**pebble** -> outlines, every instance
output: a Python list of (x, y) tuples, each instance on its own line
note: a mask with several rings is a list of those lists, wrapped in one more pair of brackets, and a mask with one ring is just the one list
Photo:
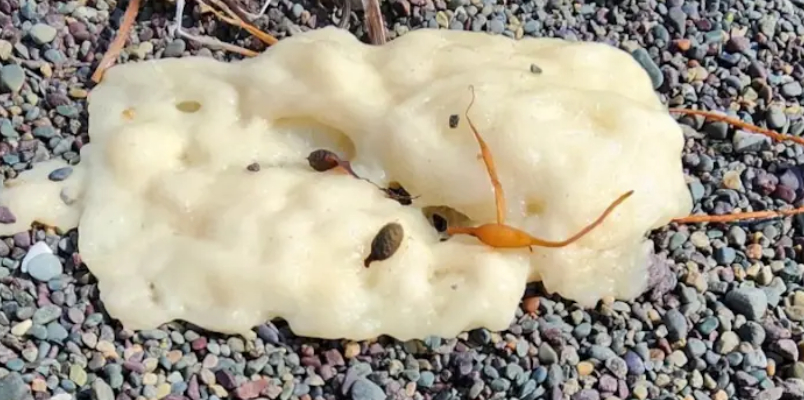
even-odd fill
[(354, 400), (384, 400), (386, 397), (384, 391), (378, 385), (367, 379), (363, 378), (359, 378), (351, 385), (351, 398)]
[(7, 400), (22, 400), (25, 396), (28, 390), (24, 381), (20, 374), (16, 372), (12, 372), (0, 377), (0, 399)]
[(645, 70), (650, 78), (653, 85), (654, 89), (661, 87), (664, 82), (664, 75), (659, 67), (644, 48), (639, 48), (634, 50), (631, 54), (634, 58)]
[(29, 34), (32, 39), (35, 43), (39, 45), (43, 45), (52, 42), (55, 38), (57, 34), (57, 29), (47, 24), (37, 23), (30, 28)]
[(19, 92), (22, 88), (25, 82), (25, 74), (22, 68), (16, 64), (3, 65), (0, 69), (0, 89), (7, 92)]
[(715, 346), (715, 350), (720, 354), (726, 354), (731, 352), (736, 349), (739, 344), (739, 337), (732, 331), (727, 331), (722, 333)]
[(768, 306), (768, 302), (766, 294), (761, 290), (749, 287), (742, 287), (726, 293), (725, 302), (728, 307), (735, 312), (741, 314), (751, 321), (758, 321), (765, 313)]
[(61, 275), (63, 271), (63, 267), (61, 262), (56, 256), (51, 253), (42, 253), (32, 258), (28, 264), (27, 269), (30, 276), (38, 281), (45, 282), (49, 281)]
[(671, 340), (675, 341), (687, 338), (688, 326), (687, 321), (683, 314), (676, 309), (670, 309), (665, 314), (663, 320), (667, 328), (668, 333)]
[(798, 81), (792, 81), (781, 86), (780, 93), (784, 96), (790, 98), (797, 97), (801, 95), (804, 90), (801, 85)]

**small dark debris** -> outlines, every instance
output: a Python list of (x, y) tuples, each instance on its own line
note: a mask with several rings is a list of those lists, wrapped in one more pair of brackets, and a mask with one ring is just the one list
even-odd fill
[(541, 74), (543, 71), (539, 66), (535, 64), (531, 64), (530, 67), (530, 69), (531, 73), (536, 74)]
[(412, 205), (412, 197), (407, 190), (403, 187), (398, 182), (394, 181), (390, 183), (388, 188), (384, 189), (389, 198), (391, 198), (397, 201), (402, 205)]
[(66, 179), (71, 175), (73, 171), (73, 167), (64, 167), (53, 170), (48, 176), (48, 179), (52, 181), (57, 182), (62, 181)]
[(442, 233), (446, 231), (448, 227), (448, 224), (446, 219), (440, 215), (438, 214), (433, 214), (432, 218), (433, 224), (438, 233)]
[(310, 166), (314, 169), (319, 172), (327, 171), (336, 167), (339, 165), (339, 157), (331, 151), (323, 149), (319, 149), (312, 152), (308, 155), (307, 159)]
[(458, 126), (460, 119), (459, 115), (455, 114), (449, 116), (449, 127), (454, 129), (455, 128)]
[(261, 168), (259, 163), (255, 162), (253, 163), (252, 163), (247, 166), (247, 170), (252, 172), (256, 172), (260, 171)]
[(440, 206), (428, 206), (421, 209), (425, 217), (431, 224), (435, 228), (438, 233), (444, 233), (449, 226), (463, 227), (472, 225), (472, 222), (468, 216), (448, 206)]
[(393, 222), (385, 225), (379, 231), (372, 241), (371, 246), (371, 252), (368, 257), (364, 260), (364, 267), (368, 268), (371, 263), (375, 261), (383, 261), (393, 256), (400, 246), (403, 239), (404, 231), (403, 227), (399, 223)]
[(12, 224), (16, 222), (16, 218), (12, 212), (5, 206), (0, 206), (0, 223), (5, 224)]

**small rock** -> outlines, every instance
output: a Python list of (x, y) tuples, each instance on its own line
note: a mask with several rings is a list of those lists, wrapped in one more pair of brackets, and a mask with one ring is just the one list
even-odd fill
[(66, 179), (71, 175), (73, 171), (72, 167), (64, 167), (58, 168), (54, 170), (47, 176), (49, 180), (57, 182), (62, 181)]
[(181, 57), (184, 52), (186, 48), (186, 44), (184, 40), (180, 39), (176, 39), (170, 43), (165, 49), (163, 56), (166, 57)]
[(0, 399), (7, 400), (22, 400), (25, 396), (27, 392), (27, 386), (18, 372), (11, 372), (0, 379)]
[(804, 91), (800, 83), (796, 81), (792, 81), (781, 86), (780, 91), (781, 94), (786, 97), (797, 97), (801, 95)]
[(796, 344), (793, 340), (787, 339), (782, 339), (773, 344), (772, 350), (780, 355), (785, 359), (792, 362), (798, 361), (799, 355), (799, 350)]
[(114, 400), (115, 396), (113, 391), (111, 387), (104, 381), (100, 378), (96, 377), (92, 384), (92, 398), (95, 400)]
[(727, 331), (722, 333), (715, 345), (715, 350), (720, 354), (727, 354), (733, 351), (739, 344), (739, 337), (732, 331)]
[(770, 140), (767, 136), (738, 130), (734, 135), (733, 141), (734, 151), (738, 153), (757, 152), (766, 149), (770, 146)]
[(31, 38), (36, 44), (41, 45), (46, 44), (51, 42), (55, 39), (57, 32), (56, 28), (50, 26), (46, 24), (38, 23), (31, 27), (29, 34)]
[(382, 400), (386, 399), (383, 389), (373, 382), (365, 378), (360, 378), (355, 380), (351, 387), (351, 396), (353, 400)]
[(542, 342), (538, 350), (538, 356), (541, 363), (547, 365), (554, 363), (558, 361), (558, 356), (554, 349), (546, 342)]
[(2, 61), (6, 61), (11, 57), (13, 50), (13, 45), (9, 42), (6, 40), (0, 40), (0, 60)]
[(634, 50), (631, 54), (636, 61), (643, 67), (648, 74), (655, 90), (661, 87), (664, 82), (664, 75), (658, 65), (653, 60), (647, 50), (641, 47)]
[(27, 269), (30, 276), (39, 281), (46, 282), (61, 275), (63, 271), (63, 266), (59, 258), (51, 253), (42, 253), (32, 258), (28, 264)]
[(750, 287), (742, 287), (737, 289), (729, 291), (725, 297), (725, 304), (734, 312), (744, 315), (748, 320), (757, 321), (763, 317), (768, 307), (768, 300), (764, 291)]
[(0, 68), (0, 87), (5, 91), (16, 92), (20, 91), (24, 84), (25, 80), (25, 74), (21, 66), (14, 64), (9, 64)]
[(665, 314), (663, 320), (668, 332), (670, 340), (676, 341), (687, 338), (688, 326), (687, 321), (683, 314), (676, 309), (670, 309)]

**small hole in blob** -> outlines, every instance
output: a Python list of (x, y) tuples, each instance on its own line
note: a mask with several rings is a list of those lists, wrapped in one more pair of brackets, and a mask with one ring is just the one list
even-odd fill
[(183, 101), (176, 104), (176, 107), (179, 111), (187, 113), (194, 113), (200, 110), (201, 106), (200, 102), (194, 101)]

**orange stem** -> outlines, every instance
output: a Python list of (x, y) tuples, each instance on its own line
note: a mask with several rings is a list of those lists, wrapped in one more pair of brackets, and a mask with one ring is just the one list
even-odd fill
[(681, 223), (698, 223), (715, 222), (719, 223), (732, 222), (741, 220), (763, 218), (775, 218), (794, 215), (804, 213), (804, 207), (789, 210), (769, 211), (746, 212), (723, 215), (694, 215), (681, 218), (673, 219), (672, 222)]
[(633, 194), (633, 189), (623, 194), (610, 204), (600, 216), (593, 222), (571, 237), (562, 241), (555, 242), (542, 239), (531, 236), (531, 246), (550, 247), (564, 247), (575, 242), (580, 239), (602, 223), (613, 210)]
[(804, 145), (804, 138), (791, 135), (780, 134), (769, 129), (760, 127), (743, 121), (736, 118), (727, 116), (710, 111), (672, 108), (668, 111), (682, 114), (703, 116), (707, 119), (716, 121), (725, 122), (736, 127), (767, 136), (777, 141), (784, 141), (788, 140), (799, 144)]
[(130, 0), (126, 9), (117, 35), (106, 51), (99, 64), (92, 76), (91, 80), (96, 83), (100, 82), (103, 76), (104, 72), (114, 64), (119, 54), (122, 50), (125, 44), (139, 11), (140, 0)]

